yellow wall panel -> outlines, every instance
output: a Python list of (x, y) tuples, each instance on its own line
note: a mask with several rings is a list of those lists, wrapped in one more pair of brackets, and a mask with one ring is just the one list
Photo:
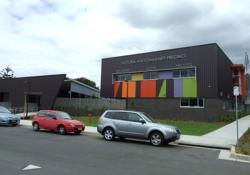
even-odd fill
[(132, 80), (136, 80), (135, 81), (139, 80), (143, 80), (143, 73), (140, 73), (136, 74), (132, 74)]

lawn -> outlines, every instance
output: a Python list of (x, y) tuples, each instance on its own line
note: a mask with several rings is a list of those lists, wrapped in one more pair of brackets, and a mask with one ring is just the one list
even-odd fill
[(160, 123), (162, 123), (176, 126), (177, 127), (182, 131), (182, 134), (189, 135), (193, 135), (200, 136), (206, 134), (219, 128), (227, 124), (228, 123), (222, 122), (205, 122), (189, 121), (173, 120), (157, 119), (156, 121)]
[[(195, 135), (200, 136), (215, 130), (227, 124), (224, 122), (205, 122), (187, 121), (174, 120), (162, 119), (156, 119), (157, 122), (165, 124), (173, 125), (178, 127), (182, 132), (182, 134), (189, 135)], [(75, 119), (83, 122), (85, 125), (90, 126), (97, 126), (98, 120), (99, 117), (92, 117), (92, 120), (91, 125), (88, 121), (88, 117), (72, 117)]]
[(244, 154), (250, 155), (250, 130), (249, 128), (245, 134), (244, 132), (244, 135), (240, 138), (239, 143), (239, 147), (237, 148), (237, 152)]
[(89, 117), (72, 117), (73, 119), (78, 120), (82, 122), (87, 126), (97, 126), (99, 117), (93, 116), (90, 124), (88, 118)]

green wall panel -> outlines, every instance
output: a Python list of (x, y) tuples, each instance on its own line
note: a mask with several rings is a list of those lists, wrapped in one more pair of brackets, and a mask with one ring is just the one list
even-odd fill
[(197, 82), (195, 78), (184, 78), (183, 81), (183, 97), (197, 97)]
[(163, 80), (160, 91), (158, 97), (162, 98), (167, 96), (167, 84), (166, 80)]

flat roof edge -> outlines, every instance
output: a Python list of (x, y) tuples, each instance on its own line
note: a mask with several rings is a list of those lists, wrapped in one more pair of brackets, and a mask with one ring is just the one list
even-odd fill
[(160, 50), (145, 52), (137, 53), (135, 54), (123, 55), (111, 57), (102, 58), (102, 60), (112, 59), (124, 57), (139, 55), (146, 54), (161, 52), (168, 51), (176, 50), (180, 49), (184, 49), (196, 47), (200, 47), (205, 46), (214, 45), (220, 48), (218, 44), (216, 43), (206, 43), (208, 44), (203, 44), (191, 46), (182, 47), (169, 49)]

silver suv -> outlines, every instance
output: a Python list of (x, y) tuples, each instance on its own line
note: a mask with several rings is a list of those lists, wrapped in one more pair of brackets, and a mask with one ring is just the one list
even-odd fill
[(126, 138), (124, 137), (133, 138), (148, 139), (153, 146), (159, 146), (164, 143), (168, 143), (179, 139), (181, 134), (180, 130), (174, 126), (159, 124), (161, 123), (155, 123), (153, 119), (147, 114), (142, 112), (137, 111), (115, 110), (106, 110), (102, 115), (99, 120), (98, 127), (97, 125), (97, 130), (100, 134), (104, 135), (105, 140), (111, 141), (117, 136), (121, 138)]

